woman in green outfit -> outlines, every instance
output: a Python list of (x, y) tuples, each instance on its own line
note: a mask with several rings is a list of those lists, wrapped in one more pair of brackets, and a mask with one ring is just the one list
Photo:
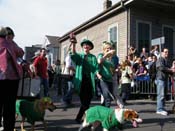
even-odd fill
[(102, 105), (108, 107), (110, 107), (111, 103), (111, 96), (114, 100), (113, 89), (113, 75), (115, 67), (113, 61), (112, 62), (112, 57), (115, 53), (115, 51), (112, 47), (111, 43), (107, 42), (103, 42), (103, 52), (99, 54), (98, 54), (97, 58), (100, 70), (100, 74), (102, 75), (102, 78), (99, 83), (100, 83), (101, 93), (102, 91), (102, 97), (105, 99), (102, 101)]
[(76, 42), (72, 41), (71, 41), (73, 46), (72, 47), (72, 51), (71, 58), (74, 63), (75, 63), (76, 67), (76, 71), (74, 79), (74, 83), (75, 89), (78, 93), (80, 98), (81, 105), (78, 113), (75, 120), (79, 123), (83, 120), (82, 119), (84, 113), (89, 107), (93, 94), (95, 94), (95, 74), (100, 80), (101, 76), (98, 70), (98, 65), (97, 61), (96, 56), (90, 53), (90, 49), (91, 51), (94, 47), (93, 43), (89, 40), (85, 39), (81, 42), (82, 51), (81, 53), (77, 53), (75, 48)]

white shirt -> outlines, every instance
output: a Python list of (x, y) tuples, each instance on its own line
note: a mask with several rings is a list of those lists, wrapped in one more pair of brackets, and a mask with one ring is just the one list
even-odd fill
[(71, 70), (70, 71), (70, 67), (74, 67), (75, 70), (75, 65), (72, 61), (70, 55), (67, 55), (65, 59), (65, 68), (63, 74), (68, 74), (73, 75), (74, 72)]
[(133, 72), (130, 66), (126, 66), (124, 71), (123, 69), (122, 72), (122, 77), (121, 75), (122, 84), (127, 83), (131, 83), (131, 79), (127, 78), (126, 76), (127, 72), (128, 74), (132, 74)]

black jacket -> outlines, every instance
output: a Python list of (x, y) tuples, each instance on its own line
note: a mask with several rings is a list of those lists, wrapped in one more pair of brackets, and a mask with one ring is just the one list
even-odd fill
[(167, 59), (163, 58), (164, 57), (159, 57), (159, 58), (156, 63), (156, 71), (157, 69), (156, 79), (163, 80), (167, 80), (168, 79), (168, 75), (173, 73), (168, 69), (170, 69), (170, 65), (169, 67)]

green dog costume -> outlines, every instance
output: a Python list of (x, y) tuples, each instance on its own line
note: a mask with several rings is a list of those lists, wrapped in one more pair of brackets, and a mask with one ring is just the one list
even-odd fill
[[(40, 103), (39, 102), (37, 103), (37, 100), (33, 102), (31, 101), (26, 100), (22, 99), (24, 100), (17, 100), (16, 103), (16, 114), (19, 115), (23, 116), (23, 117), (27, 118), (27, 122), (28, 122), (33, 125), (35, 122), (36, 121), (43, 121), (44, 119), (45, 111), (43, 112), (41, 112), (37, 109), (38, 108), (36, 107), (40, 105), (36, 105)], [(51, 99), (47, 97), (45, 97), (41, 99), (43, 100), (41, 101), (45, 101), (43, 102), (47, 101), (51, 102)]]
[(89, 108), (86, 112), (86, 119), (87, 123), (94, 123), (96, 121), (100, 121), (102, 125), (102, 127), (109, 130), (112, 127), (122, 128), (121, 127), (122, 122), (123, 124), (124, 118), (124, 114), (123, 109), (121, 109), (115, 110), (107, 107), (101, 106), (96, 106)]

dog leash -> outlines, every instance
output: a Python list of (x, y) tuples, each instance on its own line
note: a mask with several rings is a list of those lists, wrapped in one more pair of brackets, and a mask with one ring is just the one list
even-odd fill
[[(113, 101), (114, 99), (114, 101), (117, 105), (117, 102), (115, 98), (109, 90), (107, 89), (108, 94), (109, 94), (112, 99)], [(101, 78), (100, 81), (103, 81)]]

